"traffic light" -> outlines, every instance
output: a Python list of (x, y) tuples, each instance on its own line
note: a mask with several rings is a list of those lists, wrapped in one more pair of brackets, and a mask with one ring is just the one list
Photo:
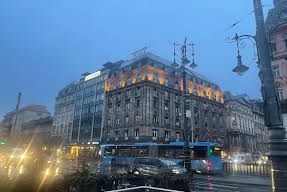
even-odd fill
[(4, 145), (7, 143), (4, 141), (2, 141), (1, 144)]

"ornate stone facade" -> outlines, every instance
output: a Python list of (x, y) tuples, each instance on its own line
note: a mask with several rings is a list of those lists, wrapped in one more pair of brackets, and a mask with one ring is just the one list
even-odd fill
[[(107, 79), (105, 87), (106, 91), (103, 128), (104, 132), (102, 142), (105, 143), (123, 143), (146, 142), (155, 142), (162, 143), (183, 140), (183, 126), (182, 128), (183, 109), (182, 90), (183, 90), (181, 74), (169, 65), (172, 63), (150, 53), (145, 53), (140, 57), (122, 64), (120, 71), (111, 78)], [(218, 86), (200, 75), (192, 71), (188, 71), (187, 82), (187, 88), (189, 95), (186, 101), (188, 108), (191, 112), (191, 118), (188, 118), (188, 127), (192, 130), (194, 141), (206, 141), (223, 143), (225, 126), (224, 117), (223, 93), (219, 90)]]
[(267, 139), (268, 133), (267, 128), (264, 124), (264, 116), (262, 110), (261, 102), (256, 101), (252, 101), (245, 95), (234, 96), (229, 92), (225, 92), (225, 96), (226, 118), (227, 127), (226, 132), (227, 136), (225, 140), (226, 151), (230, 153), (246, 152), (251, 153), (263, 153), (267, 151)]
[(287, 0), (274, 0), (274, 8), (269, 11), (268, 16), (266, 20), (266, 31), (268, 39), (270, 43), (270, 49), (272, 57), (272, 66), (275, 83), (280, 101), (281, 101), (281, 109), (282, 113), (283, 125), (286, 131), (286, 136), (287, 134), (287, 77)]

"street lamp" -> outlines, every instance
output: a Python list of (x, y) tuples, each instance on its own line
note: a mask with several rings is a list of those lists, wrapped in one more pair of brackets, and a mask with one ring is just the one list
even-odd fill
[(259, 59), (260, 68), (259, 77), (262, 83), (261, 90), (262, 95), (264, 102), (264, 111), (265, 123), (270, 132), (269, 139), (270, 152), (269, 150), (268, 156), (271, 162), (271, 167), (272, 189), (275, 192), (280, 192), (287, 191), (287, 144), (285, 138), (285, 131), (283, 127), (282, 122), (279, 104), (279, 100), (275, 90), (274, 81), (271, 65), (271, 56), (268, 42), (265, 31), (264, 20), (262, 5), (261, 0), (253, 0), (254, 10), (256, 22), (256, 36), (244, 35), (240, 36), (236, 35), (232, 40), (237, 42), (238, 54), (237, 58), (238, 60), (238, 66), (233, 69), (233, 71), (241, 75), (248, 70), (248, 67), (244, 66), (241, 60), (241, 56), (239, 52), (239, 42), (244, 39), (254, 38), (257, 48), (257, 52)]
[(174, 61), (172, 65), (175, 69), (178, 65), (179, 66), (176, 62), (176, 58), (177, 54), (176, 53), (176, 46), (180, 46), (181, 51), (181, 55), (180, 59), (181, 61), (181, 65), (179, 69), (180, 70), (182, 74), (183, 84), (182, 96), (183, 110), (183, 119), (184, 136), (183, 134), (184, 142), (184, 148), (185, 156), (184, 161), (185, 169), (186, 167), (188, 173), (191, 173), (191, 163), (190, 144), (189, 146), (190, 138), (190, 130), (187, 123), (188, 109), (186, 103), (187, 101), (186, 96), (187, 98), (186, 78), (187, 73), (186, 72), (186, 65), (190, 63), (190, 61), (188, 58), (187, 53), (187, 49), (189, 45), (191, 48), (192, 54), (192, 62), (190, 66), (191, 68), (195, 68), (197, 65), (195, 64), (194, 57), (194, 44), (187, 44), (187, 38), (185, 38), (184, 43), (182, 45), (174, 43)]

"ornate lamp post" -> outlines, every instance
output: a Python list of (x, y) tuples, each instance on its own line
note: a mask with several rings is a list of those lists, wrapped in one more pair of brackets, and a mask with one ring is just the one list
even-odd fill
[(174, 43), (174, 61), (172, 65), (175, 68), (179, 66), (176, 62), (176, 55), (177, 57), (176, 50), (176, 46), (180, 46), (181, 52), (181, 58), (180, 56), (181, 64), (179, 70), (182, 74), (183, 84), (182, 96), (183, 110), (183, 119), (182, 119), (184, 131), (184, 136), (183, 134), (184, 142), (184, 150), (185, 154), (184, 163), (186, 170), (187, 168), (188, 173), (191, 173), (191, 161), (190, 144), (189, 146), (190, 138), (190, 129), (188, 126), (188, 117), (191, 112), (187, 107), (187, 101), (188, 92), (186, 86), (186, 74), (187, 76), (186, 69), (186, 65), (190, 63), (190, 62), (187, 55), (187, 50), (188, 46), (191, 47), (192, 62), (190, 66), (193, 70), (197, 65), (195, 64), (194, 57), (194, 44), (187, 44), (187, 39), (186, 37), (183, 45), (178, 44)]
[(259, 76), (262, 84), (261, 89), (262, 96), (264, 101), (264, 107), (265, 123), (269, 129), (269, 142), (270, 150), (268, 156), (271, 162), (272, 191), (276, 192), (280, 192), (287, 191), (287, 144), (285, 138), (285, 131), (283, 127), (282, 122), (279, 104), (279, 100), (275, 90), (274, 81), (271, 65), (271, 56), (268, 42), (265, 31), (264, 20), (262, 5), (261, 0), (253, 0), (255, 16), (256, 20), (256, 36), (245, 35), (239, 36), (236, 33), (236, 36), (230, 40), (237, 43), (238, 53), (237, 60), (238, 58), (238, 65), (232, 70), (240, 75), (241, 75), (249, 69), (242, 64), (241, 57), (239, 50), (240, 46), (240, 42), (245, 39), (254, 39), (256, 43), (259, 60), (260, 69)]

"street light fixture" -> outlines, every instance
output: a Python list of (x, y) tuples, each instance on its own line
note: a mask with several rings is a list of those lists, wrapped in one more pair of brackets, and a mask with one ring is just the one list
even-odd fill
[(174, 61), (172, 65), (174, 67), (180, 66), (176, 63), (176, 55), (177, 57), (176, 50), (175, 46), (180, 46), (181, 48), (181, 55), (180, 59), (181, 61), (181, 65), (179, 69), (180, 70), (182, 74), (183, 84), (182, 96), (183, 110), (183, 120), (184, 136), (183, 134), (184, 140), (184, 148), (185, 156), (184, 161), (185, 169), (186, 167), (188, 173), (191, 173), (191, 163), (190, 144), (189, 146), (190, 138), (190, 130), (187, 123), (188, 112), (186, 102), (189, 100), (186, 98), (188, 92), (186, 86), (186, 74), (187, 76), (186, 69), (186, 65), (190, 63), (190, 60), (188, 59), (187, 52), (187, 47), (190, 46), (192, 47), (192, 63), (189, 67), (194, 68), (198, 65), (195, 64), (194, 57), (194, 44), (187, 44), (187, 38), (185, 38), (184, 43), (182, 45), (174, 43)]

